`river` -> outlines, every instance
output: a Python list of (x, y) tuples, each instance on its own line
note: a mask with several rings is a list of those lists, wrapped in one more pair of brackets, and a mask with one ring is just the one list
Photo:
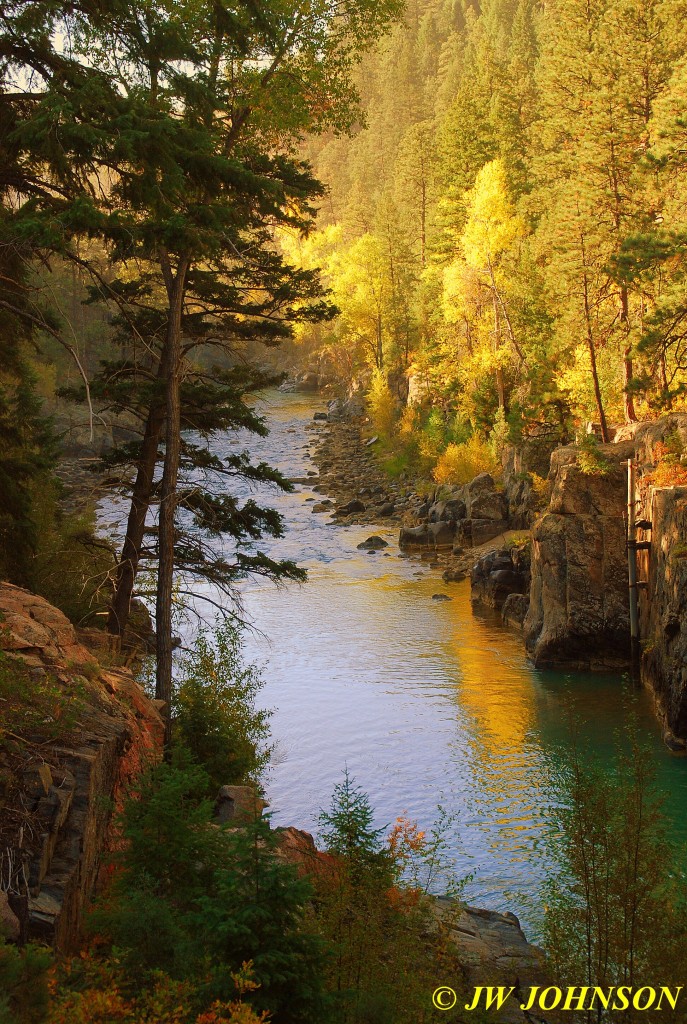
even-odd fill
[[(687, 760), (671, 755), (662, 744), (649, 696), (617, 676), (539, 672), (526, 660), (521, 637), (491, 617), (472, 614), (468, 581), (447, 585), (425, 563), (399, 555), (396, 529), (334, 525), (327, 515), (311, 513), (314, 491), (300, 484), (292, 494), (259, 493), (284, 516), (286, 536), (262, 546), (274, 557), (293, 558), (308, 571), (308, 582), (279, 588), (261, 579), (242, 586), (244, 610), (254, 628), (246, 634), (246, 657), (263, 665), (263, 703), (274, 710), (271, 724), (276, 750), (266, 789), (275, 825), (292, 825), (316, 833), (319, 812), (330, 805), (332, 791), (346, 768), (371, 799), (380, 828), (405, 813), (426, 829), (436, 820), (438, 804), (454, 817), (447, 839), (457, 876), (472, 875), (464, 894), (475, 905), (516, 912), (536, 935), (540, 887), (551, 865), (547, 842), (551, 827), (551, 808), (561, 801), (561, 779), (569, 762), (572, 743), (571, 719), (580, 719), (580, 733), (598, 755), (609, 760), (627, 697), (632, 702), (642, 732), (654, 751), (659, 787), (666, 796), (673, 836), (681, 844), (687, 840)], [(255, 457), (278, 467), (288, 477), (302, 477), (315, 468), (310, 455), (318, 434), (311, 428), (313, 411), (323, 406), (316, 398), (270, 392), (258, 404), (271, 429), (268, 438), (226, 436), (213, 444), (219, 454), (247, 446)], [(375, 531), (391, 544), (385, 552), (370, 555), (355, 546)], [(435, 593), (448, 593), (450, 601), (431, 600)]]

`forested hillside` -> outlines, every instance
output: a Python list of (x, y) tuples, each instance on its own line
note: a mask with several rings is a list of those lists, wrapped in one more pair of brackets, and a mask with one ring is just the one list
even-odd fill
[(436, 455), (448, 440), (462, 441), (474, 430), (495, 440), (543, 431), (569, 437), (576, 425), (592, 419), (606, 436), (609, 425), (681, 406), (687, 381), (685, 255), (686, 210), (684, 101), (687, 78), (687, 35), (683, 4), (674, 0), (560, 0), (542, 5), (528, 0), (486, 0), (481, 6), (460, 0), (409, 0), (404, 18), (362, 61), (357, 77), (365, 117), (352, 140), (329, 133), (309, 139), (306, 149), (317, 175), (331, 187), (315, 233), (305, 242), (286, 241), (307, 266), (322, 265), (341, 316), (331, 324), (300, 332), (309, 345), (325, 353), (338, 372), (355, 378), (365, 366), (384, 371), (393, 395), (425, 407), (424, 413), (405, 413), (400, 435), (421, 431), (420, 446)]

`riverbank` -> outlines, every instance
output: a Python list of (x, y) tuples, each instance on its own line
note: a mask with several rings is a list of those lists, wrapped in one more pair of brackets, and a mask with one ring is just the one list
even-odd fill
[[(428, 495), (419, 493), (407, 482), (394, 480), (384, 471), (375, 454), (375, 440), (364, 437), (360, 419), (328, 421), (314, 420), (309, 429), (316, 432), (317, 440), (311, 456), (318, 470), (318, 476), (298, 478), (296, 482), (307, 484), (330, 503), (315, 503), (314, 511), (330, 514), (340, 525), (378, 525), (412, 528), (416, 526), (430, 499)], [(448, 546), (443, 548), (412, 552), (412, 557), (416, 557), (441, 573), (444, 584), (458, 581), (467, 577), (475, 563), (488, 554), (512, 543), (523, 536), (523, 530), (505, 530), (489, 540), (464, 550)]]

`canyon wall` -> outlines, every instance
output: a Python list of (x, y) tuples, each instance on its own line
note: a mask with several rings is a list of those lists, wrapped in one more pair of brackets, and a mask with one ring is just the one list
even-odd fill
[(98, 630), (79, 636), (65, 616), (46, 601), (22, 589), (0, 583), (0, 647), (6, 679), (16, 670), (18, 683), (26, 688), (26, 707), (30, 707), (32, 688), (49, 696), (41, 701), (41, 718), (32, 729), (27, 717), (20, 735), (0, 729), (0, 895), (5, 915), (16, 938), (42, 940), (64, 951), (76, 948), (87, 905), (103, 880), (104, 867), (117, 840), (113, 827), (113, 813), (122, 795), (148, 760), (160, 755), (164, 726), (154, 702), (147, 697), (128, 669), (103, 667), (91, 651)]

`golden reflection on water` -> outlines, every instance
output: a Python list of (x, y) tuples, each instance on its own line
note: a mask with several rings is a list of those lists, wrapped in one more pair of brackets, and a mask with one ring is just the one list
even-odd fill
[(534, 672), (522, 656), (521, 639), (501, 626), (495, 614), (472, 612), (469, 593), (469, 582), (465, 581), (453, 591), (453, 600), (447, 605), (451, 619), (450, 651), (460, 667), (456, 683), (456, 697), (464, 716), (469, 715), (472, 722), (467, 731), (475, 782), (491, 809), (490, 827), (499, 831), (490, 838), (489, 849), (513, 854), (520, 850), (524, 855), (529, 850), (534, 833), (533, 820), (545, 797), (541, 758), (538, 749), (538, 705)]

